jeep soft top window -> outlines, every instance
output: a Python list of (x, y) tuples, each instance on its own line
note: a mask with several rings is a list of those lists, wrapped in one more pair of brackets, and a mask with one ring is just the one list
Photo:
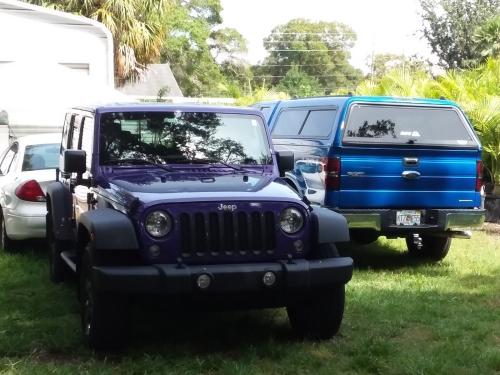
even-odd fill
[(226, 163), (235, 164), (273, 164), (263, 122), (259, 116), (249, 115), (195, 112), (178, 112), (140, 112), (106, 113), (101, 116), (99, 158), (101, 164), (110, 161), (133, 158), (148, 160), (157, 163), (175, 163), (175, 160), (190, 159), (216, 159)]
[(295, 137), (328, 137), (332, 130), (336, 114), (336, 109), (284, 109), (278, 117), (276, 125), (271, 134), (276, 137), (284, 137), (288, 136)]
[(465, 147), (478, 145), (466, 127), (467, 125), (454, 108), (445, 108), (418, 106), (412, 106), (367, 105), (358, 104), (351, 106), (343, 139), (343, 143), (356, 142), (402, 144), (448, 146)]

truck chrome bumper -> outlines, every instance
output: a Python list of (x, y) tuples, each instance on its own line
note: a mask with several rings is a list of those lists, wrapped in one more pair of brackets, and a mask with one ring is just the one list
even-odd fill
[(415, 226), (403, 226), (395, 224), (394, 215), (397, 210), (387, 210), (335, 210), (346, 218), (350, 229), (366, 229), (378, 231), (413, 231), (417, 229), (421, 230), (438, 231), (448, 231), (454, 229), (461, 229), (476, 228), (482, 226), (485, 220), (485, 209), (452, 210), (444, 209), (418, 210), (422, 212), (422, 220), (421, 225)]

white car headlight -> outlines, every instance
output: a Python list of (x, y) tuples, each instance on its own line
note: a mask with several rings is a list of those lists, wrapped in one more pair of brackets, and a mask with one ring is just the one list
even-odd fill
[(166, 212), (157, 210), (152, 212), (146, 217), (145, 224), (146, 231), (153, 237), (162, 237), (168, 234), (172, 227), (172, 221), (170, 217)]
[(302, 213), (298, 209), (292, 208), (287, 208), (281, 213), (280, 218), (280, 226), (283, 231), (289, 234), (292, 234), (297, 232), (303, 227), (304, 219)]

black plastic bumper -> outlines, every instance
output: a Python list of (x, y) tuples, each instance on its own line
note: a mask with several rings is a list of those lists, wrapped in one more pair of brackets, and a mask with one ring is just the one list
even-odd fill
[[(353, 259), (346, 257), (340, 258), (306, 261), (308, 260), (279, 261), (274, 263), (186, 266), (179, 268), (175, 265), (161, 265), (130, 267), (93, 267), (92, 274), (95, 287), (102, 292), (133, 294), (167, 294), (187, 295), (195, 293), (216, 293), (255, 292), (267, 290), (288, 290), (314, 288), (348, 283), (352, 277), (353, 271)], [(197, 278), (203, 274), (209, 275), (211, 281), (209, 287), (202, 291), (197, 285)], [(266, 286), (263, 281), (264, 274), (270, 271), (275, 274), (276, 280), (272, 286)]]
[(485, 209), (462, 209), (458, 210), (442, 209), (423, 209), (414, 211), (420, 211), (421, 215), (420, 225), (396, 225), (396, 218), (397, 211), (401, 211), (406, 209), (365, 210), (357, 209), (355, 210), (335, 210), (346, 218), (350, 229), (369, 229), (385, 233), (390, 232), (413, 232), (417, 231), (420, 233), (449, 231), (456, 229), (480, 227), (484, 223), (485, 217)]

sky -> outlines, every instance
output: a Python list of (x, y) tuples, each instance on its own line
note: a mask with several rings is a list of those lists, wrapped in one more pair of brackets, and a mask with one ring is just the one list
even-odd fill
[(351, 52), (352, 57), (349, 63), (368, 74), (368, 69), (366, 59), (373, 53), (393, 53), (411, 55), (416, 53), (434, 61), (426, 42), (414, 34), (421, 26), (421, 20), (417, 13), (419, 9), (418, 0), (253, 0), (245, 2), (241, 0), (221, 0), (222, 8), (223, 26), (237, 29), (247, 41), (249, 50), (248, 57), (250, 63), (255, 64), (263, 60), (266, 54), (262, 44), (264, 38), (268, 36), (273, 28), (295, 18), (304, 18), (314, 21), (335, 21), (347, 24), (357, 33), (357, 41)]

